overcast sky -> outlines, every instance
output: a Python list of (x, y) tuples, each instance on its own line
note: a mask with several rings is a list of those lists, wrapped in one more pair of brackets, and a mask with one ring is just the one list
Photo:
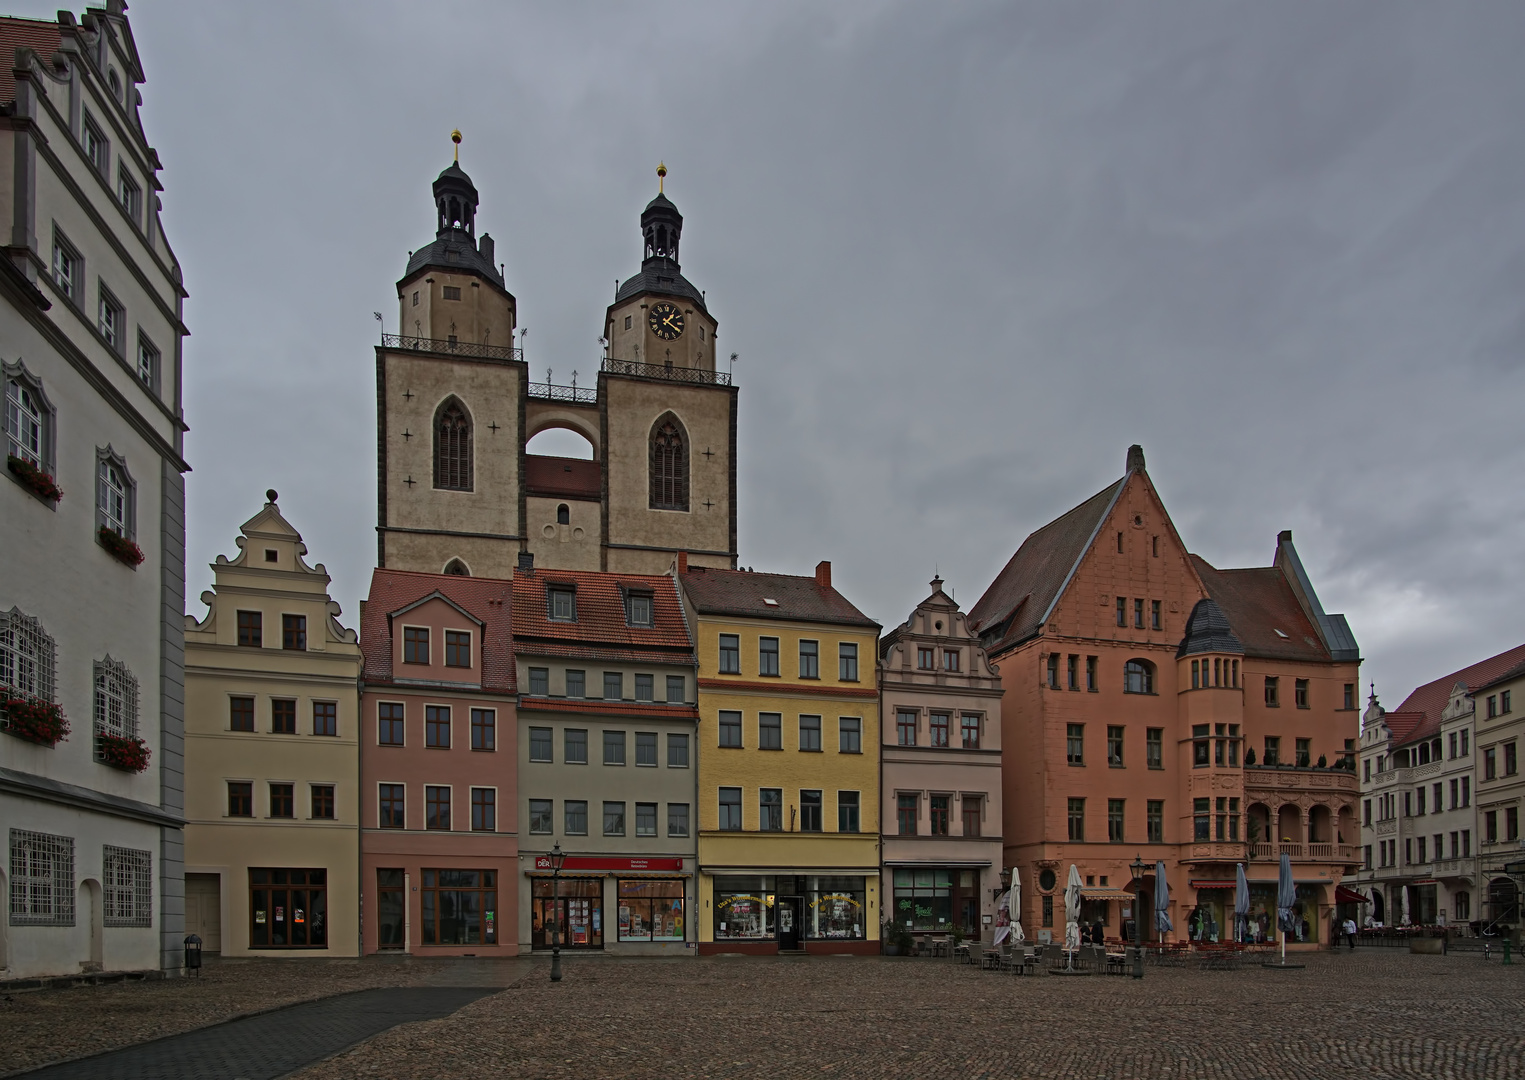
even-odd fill
[[(1290, 528), (1327, 610), (1346, 612), (1389, 709), (1418, 684), (1525, 640), (1525, 433), (1525, 5), (1275, 4), (621, 4), (216, 4), (137, 0), (130, 12), (147, 73), (143, 120), (164, 164), (164, 219), (188, 285), (189, 604), (269, 486), (329, 571), (351, 627), (375, 557), (375, 309), (396, 330), (395, 284), (411, 251), (433, 238), (430, 181), (449, 161), (453, 126), (518, 306), (534, 378), (593, 380), (604, 308), (641, 257), (638, 221), (662, 158), (685, 223), (683, 266), (719, 319), (721, 351), (740, 353), (740, 563), (802, 574), (826, 557), (841, 591), (888, 628), (903, 620), (938, 567), (967, 610), (1027, 534), (1122, 475), (1126, 446), (1136, 441), (1187, 545), (1219, 568), (1270, 563), (1278, 529)], [(13, 3), (11, 11), (50, 17), (57, 3)]]

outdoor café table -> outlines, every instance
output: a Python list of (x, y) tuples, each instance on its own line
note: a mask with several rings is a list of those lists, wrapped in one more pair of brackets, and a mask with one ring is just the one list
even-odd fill
[(982, 951), (982, 969), (998, 970), (1000, 966), (1001, 956), (1000, 948), (987, 948)]
[(1110, 952), (1106, 954), (1107, 974), (1127, 974), (1127, 954)]
[(932, 956), (937, 957), (944, 957), (948, 955), (949, 947), (949, 941), (946, 939), (931, 939)]

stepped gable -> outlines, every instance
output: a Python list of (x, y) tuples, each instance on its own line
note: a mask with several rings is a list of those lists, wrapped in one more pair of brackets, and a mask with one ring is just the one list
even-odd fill
[(859, 626), (878, 630), (880, 624), (864, 614), (831, 586), (821, 584), (816, 577), (703, 568), (692, 568), (681, 575), (684, 591), (698, 611), (705, 614), (801, 621)]
[(502, 580), (380, 569), (374, 570), (370, 592), (361, 612), (361, 644), (365, 660), (363, 678), (371, 683), (390, 683), (393, 678), (393, 650), (389, 620), (392, 614), (437, 594), (482, 624), (482, 688), (513, 693), (516, 684), (510, 616), (511, 583)]
[[(513, 580), (515, 648), (516, 652), (620, 661), (692, 665), (697, 661), (674, 579), (665, 575), (638, 575), (542, 568), (516, 569)], [(572, 621), (550, 619), (548, 587), (569, 586), (575, 591), (576, 619)], [(630, 626), (626, 614), (625, 598), (632, 591), (653, 596), (651, 627)]]

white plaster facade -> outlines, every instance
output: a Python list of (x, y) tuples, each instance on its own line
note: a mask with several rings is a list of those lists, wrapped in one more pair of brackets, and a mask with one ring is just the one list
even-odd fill
[[(183, 877), (181, 869), (184, 523), (180, 366), (184, 288), (158, 219), (159, 161), (139, 125), (137, 86), (144, 78), (122, 3), (113, 0), (78, 19), (63, 11), (57, 23), (12, 21), (30, 50), (18, 49), (14, 79), (0, 82), (0, 98), (13, 97), (0, 140), (0, 196), (12, 238), (0, 274), (0, 352), (8, 401), (7, 466), (0, 480), (0, 612), (11, 634), (0, 642), (0, 681), (28, 696), (38, 690), (61, 707), (72, 730), (53, 747), (0, 734), (0, 891), (8, 905), (0, 934), (0, 978), (26, 978), (105, 970), (180, 969)], [(97, 672), (108, 658), (128, 673), (120, 722), (142, 739), (151, 756), (144, 772), (127, 772), (101, 762), (96, 738)], [(113, 555), (99, 538), (101, 468), (110, 460), (124, 484), (119, 530), (144, 556), (135, 568)], [(45, 633), (42, 662), (57, 674), (51, 691), (30, 682), (17, 657), (16, 632)], [(40, 496), (10, 464), (13, 455), (51, 476), (64, 493), (60, 501)]]

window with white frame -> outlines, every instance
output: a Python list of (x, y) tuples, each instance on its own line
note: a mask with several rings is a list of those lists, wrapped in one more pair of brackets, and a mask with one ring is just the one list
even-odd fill
[(150, 340), (140, 332), (138, 336), (136, 364), (137, 373), (141, 382), (151, 390), (156, 390), (158, 383), (160, 353)]
[(81, 301), (80, 292), (82, 288), (83, 274), (83, 261), (71, 244), (60, 234), (55, 232), (53, 251), (53, 275), (55, 283), (60, 292), (78, 305)]
[(141, 203), (141, 190), (136, 182), (125, 168), (119, 168), (118, 187), (118, 199), (124, 210), (134, 222), (138, 222)]
[(123, 460), (108, 448), (98, 452), (97, 496), (97, 524), (129, 540), (135, 537), (134, 508), (134, 485)]
[(102, 282), (98, 287), (99, 296), (98, 315), (98, 328), (102, 336), (114, 352), (121, 353), (124, 334), (125, 313), (122, 306)]
[(33, 698), (50, 702), (54, 700), (56, 671), (56, 645), (38, 620), (13, 608), (8, 612), (0, 613), (0, 685)]
[(109, 156), (109, 144), (93, 121), (87, 114), (82, 123), (81, 142), (86, 155), (95, 169), (104, 176), (108, 176)]
[(103, 925), (109, 927), (152, 927), (153, 906), (152, 889), (152, 852), (103, 844), (103, 877), (104, 881), (103, 912)]
[(19, 361), (14, 364), (4, 364), (5, 394), (5, 430), (8, 455), (17, 457), (45, 472), (53, 472), (53, 447), (54, 413), (40, 382)]
[(75, 922), (74, 844), (73, 838), (12, 828), (9, 832), (10, 856), (10, 925), (73, 926)]
[(131, 738), (137, 735), (139, 684), (123, 662), (114, 660), (108, 655), (104, 660), (96, 661), (94, 667), (94, 719), (96, 735), (110, 735), (122, 738)]

